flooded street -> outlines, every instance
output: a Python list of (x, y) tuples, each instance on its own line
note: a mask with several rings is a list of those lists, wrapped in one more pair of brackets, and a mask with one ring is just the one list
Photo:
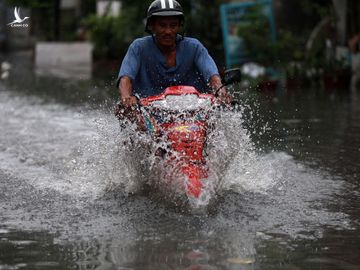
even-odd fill
[[(151, 162), (146, 156), (125, 148), (123, 143), (128, 135), (122, 133), (109, 105), (115, 100), (102, 93), (116, 90), (73, 84), (49, 83), (38, 82), (46, 90), (19, 90), (14, 82), (0, 85), (0, 269), (137, 269), (141, 270), (180, 269), (184, 270), (243, 269), (302, 269), (353, 270), (360, 269), (360, 165), (360, 92), (328, 93), (313, 90), (299, 91), (270, 98), (260, 93), (248, 92), (240, 95), (240, 112), (223, 112), (217, 123), (220, 136), (213, 140), (214, 150), (210, 155), (210, 161), (221, 181), (218, 196), (208, 213), (194, 214), (181, 211), (138, 191), (142, 183), (150, 176), (143, 173)], [(94, 101), (93, 93), (100, 97), (108, 102)], [(21, 85), (29, 84), (24, 80)]]

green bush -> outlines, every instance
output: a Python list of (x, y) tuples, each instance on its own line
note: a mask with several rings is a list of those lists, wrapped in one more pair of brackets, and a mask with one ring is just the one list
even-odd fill
[(103, 58), (110, 59), (117, 59), (124, 56), (130, 43), (137, 37), (144, 35), (144, 27), (141, 20), (138, 19), (138, 12), (136, 7), (129, 7), (122, 12), (119, 17), (90, 15), (82, 21), (89, 33), (89, 38), (94, 44), (94, 57), (97, 59)]
[[(95, 58), (100, 58), (117, 59), (124, 56), (130, 43), (136, 38), (145, 35), (144, 28), (144, 21), (146, 17), (146, 11), (152, 0), (127, 0), (122, 2), (122, 10), (119, 17), (113, 17), (105, 16), (101, 17), (92, 15), (83, 20), (83, 24), (87, 28), (90, 35), (90, 39), (95, 45), (94, 54)], [(219, 16), (219, 1), (211, 0), (214, 4), (209, 7), (209, 3), (192, 3), (188, 0), (183, 0), (181, 3), (184, 9), (185, 15), (185, 33), (197, 38), (209, 49), (210, 53), (222, 59), (223, 53), (223, 47)], [(191, 5), (193, 8), (191, 12)]]

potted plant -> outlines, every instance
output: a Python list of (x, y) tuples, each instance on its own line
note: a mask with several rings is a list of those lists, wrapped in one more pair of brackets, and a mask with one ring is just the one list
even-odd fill
[(300, 38), (294, 36), (290, 31), (282, 30), (278, 31), (278, 36), (276, 39), (271, 36), (269, 21), (262, 11), (260, 7), (254, 7), (245, 17), (244, 22), (238, 26), (238, 35), (243, 41), (248, 55), (252, 58), (254, 62), (266, 67), (266, 71), (262, 76), (257, 78), (258, 84), (256, 88), (260, 90), (275, 91), (280, 83), (280, 77), (286, 74), (286, 85), (289, 87), (299, 87), (305, 84), (305, 71), (302, 62), (304, 57)]

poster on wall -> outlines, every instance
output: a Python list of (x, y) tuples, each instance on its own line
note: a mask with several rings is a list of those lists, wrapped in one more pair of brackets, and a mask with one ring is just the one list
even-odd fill
[[(225, 56), (227, 68), (231, 68), (246, 62), (252, 59), (252, 55), (247, 50), (243, 39), (239, 30), (242, 26), (249, 24), (254, 24), (257, 20), (265, 18), (266, 22), (269, 27), (269, 39), (276, 40), (276, 31), (273, 11), (272, 4), (272, 0), (258, 0), (256, 1), (224, 4), (220, 6), (221, 22), (222, 23), (223, 39), (225, 51)], [(255, 35), (258, 33), (252, 33)]]

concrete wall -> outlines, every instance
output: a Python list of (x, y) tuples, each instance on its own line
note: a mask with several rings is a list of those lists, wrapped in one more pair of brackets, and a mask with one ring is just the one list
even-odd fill
[(91, 77), (92, 69), (92, 51), (93, 47), (91, 43), (83, 42), (74, 43), (52, 42), (38, 42), (35, 47), (35, 70), (38, 75), (51, 75), (63, 78), (82, 79), (88, 79)]

